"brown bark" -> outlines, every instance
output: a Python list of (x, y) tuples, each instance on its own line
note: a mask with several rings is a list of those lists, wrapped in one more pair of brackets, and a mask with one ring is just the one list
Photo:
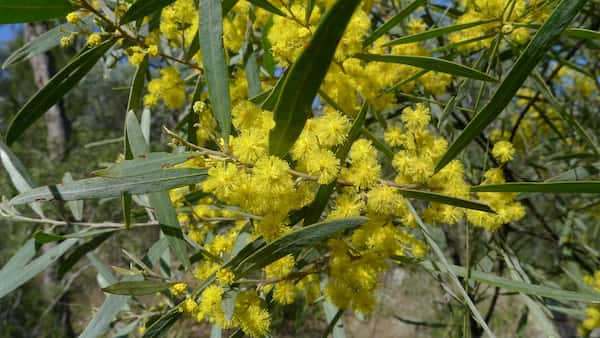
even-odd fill
[[(67, 144), (70, 132), (70, 124), (61, 102), (50, 108), (45, 114), (45, 118), (47, 129), (47, 149), (50, 160), (64, 160), (67, 154)], [(36, 84), (39, 88), (43, 88), (54, 74), (53, 58), (49, 52), (34, 55), (29, 59), (31, 64), (35, 79)], [(25, 25), (24, 34), (25, 42), (29, 42), (49, 30), (46, 23), (32, 23)]]

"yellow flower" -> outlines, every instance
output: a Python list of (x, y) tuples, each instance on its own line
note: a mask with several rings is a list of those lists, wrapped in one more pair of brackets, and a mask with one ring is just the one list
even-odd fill
[(511, 142), (505, 141), (498, 141), (494, 146), (492, 150), (492, 153), (495, 158), (502, 163), (505, 163), (512, 160), (514, 158), (515, 150)]
[(224, 268), (222, 269), (221, 269), (217, 272), (216, 277), (217, 281), (223, 285), (230, 285), (234, 282), (235, 278), (235, 275), (231, 270)]
[(178, 283), (177, 283), (171, 286), (170, 290), (173, 295), (176, 296), (180, 296), (184, 294), (187, 290), (187, 284), (182, 282)]
[(93, 33), (88, 37), (87, 42), (90, 47), (95, 47), (99, 45), (102, 41), (102, 39), (101, 35), (97, 33)]

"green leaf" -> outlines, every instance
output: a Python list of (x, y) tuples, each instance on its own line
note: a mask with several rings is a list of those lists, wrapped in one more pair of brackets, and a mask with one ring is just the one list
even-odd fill
[(405, 36), (391, 41), (384, 44), (384, 47), (421, 41), (434, 38), (458, 31), (497, 21), (497, 19), (493, 19), (489, 20), (484, 20), (472, 22), (461, 24), (451, 25), (427, 30), (423, 32)]
[(282, 88), (274, 112), (275, 127), (271, 130), (269, 138), (269, 149), (271, 154), (281, 157), (285, 156), (299, 136), (309, 116), (312, 116), (311, 106), (332, 61), (338, 44), (356, 8), (359, 4), (360, 0), (338, 0), (325, 16), (317, 28), (310, 42), (290, 69)]
[(565, 30), (565, 35), (570, 37), (582, 39), (593, 40), (599, 40), (600, 38), (600, 32), (586, 29), (578, 28), (570, 28)]
[(45, 87), (41, 89), (26, 102), (24, 106), (20, 109), (12, 119), (9, 125), (6, 136), (6, 141), (10, 146), (28, 128), (51, 107), (62, 99), (62, 97), (78, 83), (93, 67), (102, 56), (109, 50), (116, 40), (110, 39), (96, 47), (92, 48), (87, 47), (80, 53), (76, 56), (47, 83)]
[(174, 283), (161, 282), (155, 281), (146, 280), (144, 281), (129, 281), (119, 282), (102, 289), (103, 291), (111, 294), (120, 295), (132, 295), (130, 296), (149, 295), (154, 294), (158, 292), (164, 291), (169, 289)]
[(182, 313), (178, 308), (173, 308), (164, 315), (150, 325), (147, 329), (142, 338), (156, 338), (163, 337), (170, 327), (181, 317)]
[(415, 0), (399, 12), (394, 16), (379, 27), (370, 35), (365, 39), (363, 45), (367, 46), (371, 44), (401, 22), (401, 21), (407, 17), (419, 7), (426, 4), (426, 0)]
[(248, 1), (256, 6), (261, 8), (273, 14), (284, 17), (288, 16), (278, 8), (266, 0), (248, 0)]
[(8, 276), (14, 272), (20, 270), (27, 264), (31, 261), (35, 255), (36, 251), (36, 239), (29, 239), (6, 263), (0, 270), (0, 276), (4, 277)]
[(146, 156), (150, 151), (149, 145), (145, 138), (142, 130), (136, 115), (133, 111), (128, 111), (126, 117), (125, 126), (127, 138), (128, 143), (133, 157), (141, 157)]
[(148, 174), (118, 178), (91, 178), (79, 180), (69, 183), (39, 187), (32, 190), (19, 194), (11, 200), (12, 205), (16, 205), (38, 201), (64, 200), (63, 201), (112, 197), (118, 196), (123, 193), (128, 193), (133, 195), (159, 191), (164, 191), (178, 187), (199, 183), (207, 176), (207, 170), (203, 169), (168, 169), (153, 172)]
[(344, 328), (343, 324), (343, 320), (340, 320), (344, 312), (344, 309), (339, 309), (333, 304), (330, 301), (326, 300), (322, 302), (323, 311), (325, 312), (326, 321), (329, 323), (322, 337), (327, 338), (331, 334), (333, 338), (344, 338), (346, 337)]
[(430, 232), (427, 226), (422, 220), (410, 202), (407, 202), (407, 206), (414, 217), (425, 238), (425, 239), (434, 252), (442, 266), (436, 265), (438, 271), (446, 272), (450, 275), (451, 279), (455, 286), (459, 291), (468, 308), (469, 308), (473, 317), (480, 325), (485, 333), (490, 337), (495, 337), (475, 305), (465, 290), (452, 269), (443, 252), (430, 234)]
[[(24, 266), (19, 266), (16, 261), (10, 264), (9, 269), (2, 269), (0, 275), (0, 279), (3, 283), (0, 283), (0, 299), (25, 283), (47, 268), (59, 258), (79, 240), (76, 239), (68, 239), (49, 249), (45, 253)], [(30, 249), (26, 254), (19, 255), (19, 261), (25, 261), (21, 259), (25, 257), (30, 253)]]
[[(154, 208), (157, 217), (160, 224), (161, 230), (167, 237), (172, 248), (176, 256), (187, 269), (190, 265), (186, 250), (186, 245), (178, 218), (167, 191), (174, 187), (162, 187), (148, 196), (151, 207)], [(149, 146), (144, 136), (135, 114), (129, 111), (126, 121), (128, 139), (133, 156), (137, 157), (148, 156)], [(121, 180), (130, 181), (140, 176), (118, 178)], [(188, 182), (178, 186), (190, 185), (199, 182), (197, 181), (188, 180)], [(207, 169), (201, 169), (206, 175)], [(177, 170), (181, 169), (171, 169), (166, 171)], [(164, 170), (158, 172), (165, 172)]]
[(258, 95), (251, 99), (254, 103), (260, 104), (262, 109), (269, 110), (271, 111), (275, 109), (288, 75), (289, 71), (281, 75), (273, 88), (263, 93)]
[(496, 79), (478, 70), (450, 61), (433, 57), (401, 55), (387, 55), (365, 54), (360, 53), (353, 56), (362, 60), (391, 63), (397, 63), (411, 66), (421, 68), (426, 70), (433, 71), (485, 81), (497, 81)]
[[(80, 200), (76, 201), (70, 201), (66, 203), (66, 207), (67, 206), (71, 212), (71, 213), (76, 221), (81, 221), (83, 218), (83, 214), (84, 202)], [(68, 183), (70, 183), (74, 181), (71, 174), (68, 172), (66, 172), (63, 177), (63, 182)]]
[(245, 62), (245, 67), (246, 77), (248, 85), (249, 95), (253, 97), (260, 94), (262, 91), (260, 79), (260, 72), (257, 61), (257, 52), (253, 50), (252, 45), (249, 45), (249, 54)]
[(94, 175), (105, 177), (118, 178), (141, 175), (150, 173), (154, 171), (159, 171), (180, 163), (184, 162), (189, 159), (199, 156), (199, 153), (193, 153), (189, 152), (185, 153), (175, 153), (153, 152), (131, 160), (127, 160), (116, 163), (105, 169), (98, 170), (93, 172)]
[(100, 337), (110, 329), (110, 325), (114, 319), (121, 310), (128, 302), (132, 298), (127, 296), (112, 295), (108, 295), (102, 305), (80, 335), (79, 338), (93, 338)]
[[(27, 170), (23, 164), (5, 144), (0, 139), (0, 161), (6, 170), (11, 181), (18, 192), (23, 193), (32, 190), (32, 188), (35, 184), (29, 174)], [(40, 217), (44, 218), (44, 214), (40, 204), (35, 202), (28, 204), (34, 212)]]
[(127, 111), (132, 111), (137, 114), (139, 114), (142, 112), (143, 104), (143, 96), (145, 88), (145, 82), (149, 64), (148, 57), (144, 57), (142, 63), (138, 66), (133, 78), (131, 85), (130, 93), (128, 98)]
[(269, 32), (273, 25), (273, 16), (271, 16), (263, 26), (261, 34), (261, 39), (263, 52), (262, 59), (263, 66), (268, 73), (271, 77), (275, 77), (275, 67), (276, 69), (274, 58), (272, 54), (272, 46), (268, 38)]
[(120, 23), (125, 24), (136, 20), (144, 17), (169, 5), (176, 0), (143, 0), (141, 1), (136, 1), (127, 11), (121, 18)]
[(84, 256), (89, 252), (93, 251), (103, 243), (114, 234), (114, 231), (111, 231), (100, 234), (96, 236), (92, 239), (75, 248), (75, 250), (63, 260), (62, 259), (58, 266), (57, 273), (59, 280), (67, 272)]
[(213, 324), (211, 327), (210, 338), (221, 338), (222, 336), (222, 330), (217, 324)]
[[(504, 289), (510, 291), (518, 292), (530, 295), (538, 296), (565, 301), (592, 302), (596, 303), (600, 302), (600, 292), (577, 291), (579, 292), (563, 290), (556, 288), (538, 285), (501, 277), (494, 274), (479, 271), (475, 270), (471, 270), (470, 275), (470, 280), (481, 282), (486, 284)], [(468, 276), (465, 268), (457, 265), (451, 265), (453, 272), (459, 276), (464, 277)]]
[(75, 9), (69, 0), (0, 0), (0, 24), (18, 23), (29, 22), (42, 21), (50, 19), (62, 17)]
[(209, 96), (214, 116), (221, 130), (221, 136), (227, 145), (231, 131), (229, 79), (223, 43), (223, 25), (221, 1), (207, 0), (201, 0), (200, 13), (199, 36), (202, 53), (202, 59), (204, 67)]
[(225, 265), (239, 277), (251, 272), (256, 271), (281, 258), (289, 254), (294, 254), (308, 246), (317, 244), (325, 240), (338, 233), (354, 228), (367, 221), (366, 217), (357, 217), (317, 223), (292, 232), (279, 238), (272, 242), (257, 249), (252, 251), (249, 255), (245, 256), (251, 250), (243, 250), (228, 263)]
[(399, 188), (398, 191), (404, 198), (420, 200), (431, 202), (444, 204), (469, 209), (476, 210), (493, 213), (494, 211), (487, 205), (483, 203), (475, 201), (467, 200), (446, 195), (439, 194), (433, 192)]
[(33, 40), (28, 42), (10, 55), (2, 65), (3, 70), (12, 65), (25, 60), (31, 57), (45, 52), (55, 47), (60, 44), (60, 40), (64, 35), (76, 30), (76, 27), (67, 23), (54, 27)]
[(480, 185), (471, 187), (471, 191), (476, 192), (506, 192), (541, 193), (571, 193), (580, 194), (591, 193), (595, 194), (600, 193), (600, 181), (564, 181), (562, 182), (513, 182), (501, 184)]
[[(132, 298), (128, 296), (113, 295), (111, 294), (106, 297), (101, 307), (100, 307), (79, 337), (80, 338), (94, 338), (103, 336), (110, 328), (113, 321), (117, 315), (129, 301)], [(123, 279), (126, 280), (135, 280), (142, 278), (139, 276), (128, 276)]]
[(179, 259), (186, 269), (189, 268), (190, 264), (186, 249), (186, 245), (176, 211), (172, 204), (168, 193), (164, 191), (153, 193), (148, 196), (150, 204), (155, 210), (162, 231), (167, 237), (176, 257)]
[(223, 0), (222, 3), (222, 8), (223, 16), (227, 15), (228, 12), (237, 4), (238, 0)]
[(551, 15), (531, 41), (515, 63), (490, 100), (484, 107), (468, 124), (462, 132), (449, 148), (436, 167), (436, 171), (440, 170), (453, 159), (495, 119), (504, 109), (512, 99), (537, 64), (541, 61), (556, 39), (585, 4), (586, 0), (562, 0), (554, 10)]
[(600, 161), (592, 164), (578, 167), (571, 169), (553, 177), (548, 179), (547, 181), (565, 181), (586, 179), (592, 176), (596, 176), (600, 174)]

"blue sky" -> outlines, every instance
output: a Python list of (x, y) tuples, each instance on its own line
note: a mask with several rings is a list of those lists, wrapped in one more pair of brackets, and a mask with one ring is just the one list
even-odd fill
[(0, 43), (13, 39), (15, 35), (19, 33), (20, 29), (19, 25), (7, 24), (9, 25), (0, 25)]

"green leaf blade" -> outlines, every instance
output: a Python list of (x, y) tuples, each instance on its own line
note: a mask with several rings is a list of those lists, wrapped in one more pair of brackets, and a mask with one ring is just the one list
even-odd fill
[(562, 0), (554, 10), (551, 15), (534, 37), (515, 63), (490, 100), (484, 107), (469, 123), (440, 160), (436, 167), (436, 171), (440, 170), (453, 159), (474, 139), (503, 111), (535, 67), (543, 58), (554, 42), (585, 4), (586, 0)]
[(155, 281), (146, 280), (144, 281), (125, 281), (114, 284), (102, 289), (105, 292), (116, 295), (127, 295), (131, 296), (148, 295), (154, 294), (158, 292), (164, 291), (169, 289), (174, 283), (161, 282)]
[(123, 193), (128, 193), (134, 195), (167, 190), (183, 186), (199, 183), (205, 178), (207, 171), (203, 169), (168, 169), (153, 172), (148, 174), (118, 178), (105, 178), (101, 177), (84, 179), (66, 183), (35, 188), (29, 191), (19, 194), (10, 201), (14, 205), (42, 201), (61, 200), (66, 201), (86, 199), (94, 199), (120, 196)]
[(208, 89), (209, 96), (215, 119), (218, 123), (221, 131), (221, 136), (227, 145), (231, 131), (231, 118), (230, 113), (231, 107), (229, 88), (228, 68), (227, 67), (223, 42), (223, 30), (222, 5), (220, 1), (208, 0), (201, 0), (199, 32), (200, 45), (202, 52), (202, 57)]
[[(295, 253), (309, 245), (314, 245), (323, 241), (338, 233), (355, 228), (368, 220), (364, 217), (349, 218), (323, 222), (308, 226), (290, 233), (266, 245), (262, 246), (255, 250), (243, 250), (226, 265), (237, 275), (242, 276), (250, 272), (255, 271), (289, 254)], [(236, 261), (236, 264), (231, 263)]]
[(553, 181), (551, 182), (513, 182), (502, 184), (483, 185), (471, 187), (471, 191), (476, 192), (507, 192), (530, 193), (562, 193), (585, 194), (600, 194), (600, 181), (569, 181), (567, 182)]
[(399, 55), (387, 55), (365, 54), (360, 53), (353, 56), (363, 60), (379, 62), (394, 63), (402, 64), (438, 72), (485, 81), (496, 82), (496, 79), (480, 71), (448, 60), (431, 57), (421, 56)]
[(19, 137), (40, 117), (51, 107), (55, 104), (85, 76), (93, 67), (97, 62), (112, 46), (117, 40), (111, 39), (93, 48), (87, 48), (75, 57), (60, 71), (49, 81), (45, 87), (41, 89), (31, 98), (27, 102), (16, 114), (12, 119), (9, 125), (6, 135), (6, 141), (10, 146)]
[(125, 24), (136, 20), (144, 17), (169, 5), (176, 0), (144, 0), (142, 1), (136, 1), (127, 11), (123, 16), (120, 21), (121, 24)]
[(311, 107), (314, 99), (333, 59), (336, 48), (355, 10), (359, 4), (360, 0), (338, 0), (331, 8), (322, 21), (315, 32), (310, 42), (289, 71), (274, 110), (275, 127), (271, 130), (269, 138), (269, 149), (271, 154), (281, 157), (285, 156), (299, 136), (308, 118), (312, 113)]

